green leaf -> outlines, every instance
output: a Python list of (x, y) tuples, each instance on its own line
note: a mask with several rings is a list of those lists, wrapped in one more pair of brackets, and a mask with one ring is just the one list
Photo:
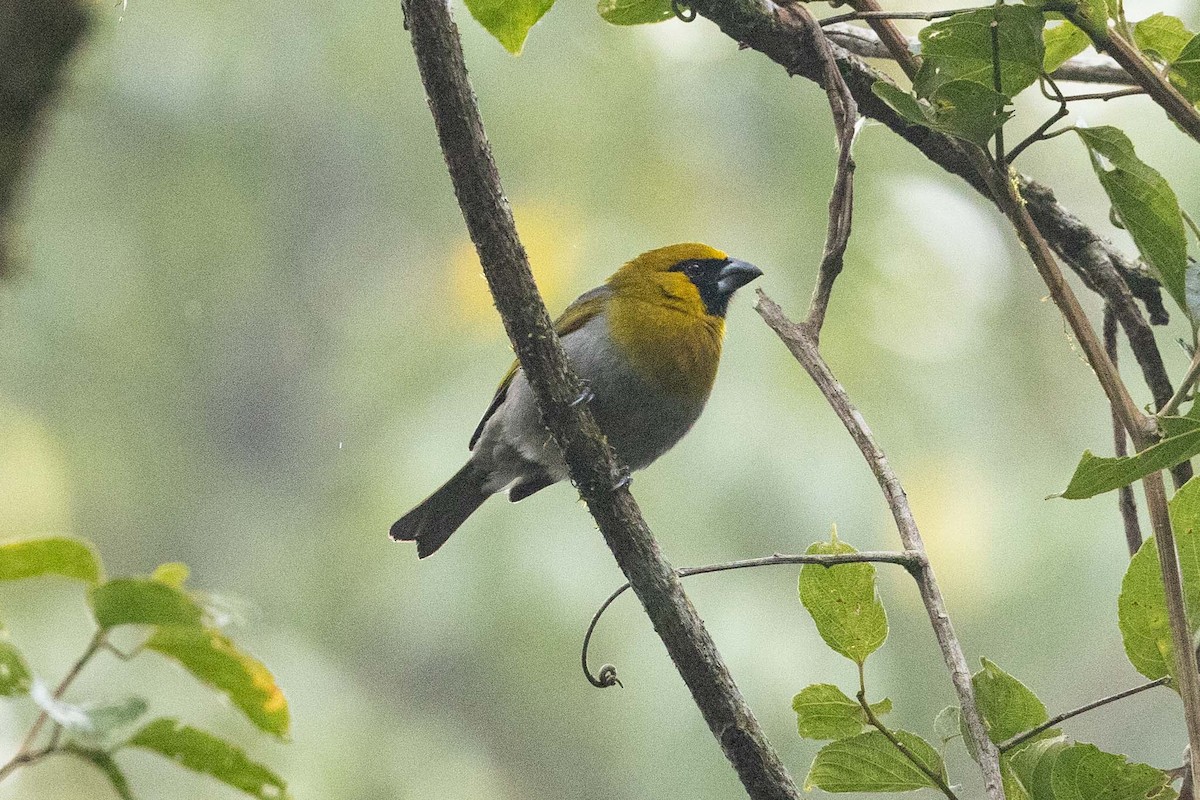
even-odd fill
[(242, 750), (223, 740), (208, 733), (183, 724), (176, 720), (163, 718), (151, 722), (128, 741), (125, 746), (142, 748), (162, 755), (184, 767), (212, 777), (251, 796), (265, 800), (285, 800), (289, 796), (284, 781), (272, 771), (248, 758)]
[(613, 25), (633, 25), (662, 22), (675, 16), (670, 0), (599, 0), (597, 8), (601, 17)]
[(937, 87), (927, 99), (920, 100), (886, 81), (878, 81), (873, 86), (873, 92), (909, 122), (921, 125), (954, 137), (984, 146), (1011, 115), (1005, 108), (1009, 99), (980, 84), (965, 80), (947, 82)]
[[(799, 578), (799, 593), (801, 601), (812, 616), (822, 638), (834, 650), (861, 665), (867, 657), (885, 642), (888, 630), (886, 613), (876, 591), (874, 566), (869, 563), (853, 563), (826, 567), (812, 564), (801, 567)], [(853, 547), (838, 540), (835, 529), (830, 542), (816, 542), (807, 549), (807, 554), (837, 554), (858, 552)]]
[(186, 564), (175, 562), (170, 562), (159, 565), (151, 575), (152, 579), (175, 589), (182, 589), (190, 574), (190, 570)]
[(6, 629), (0, 624), (0, 696), (11, 696), (27, 694), (32, 684), (32, 674), (20, 651), (13, 645)]
[(1025, 745), (1002, 757), (1002, 764), (1007, 762), (1012, 775), (1020, 784), (1026, 796), (1039, 800), (1055, 800), (1052, 784), (1054, 768), (1060, 755), (1072, 745), (1059, 738), (1042, 740)]
[(1021, 781), (1007, 754), (1001, 754), (1000, 763), (1000, 769), (1004, 792), (1006, 800), (1033, 800), (1029, 792)]
[(1200, 453), (1200, 428), (1195, 428), (1184, 433), (1164, 440), (1133, 456), (1121, 457), (1099, 457), (1085, 450), (1066, 490), (1059, 496), (1066, 499), (1084, 499), (1128, 485), (1154, 472), (1174, 466)]
[(121, 800), (135, 800), (126, 778), (110, 754), (104, 750), (84, 747), (71, 743), (62, 746), (63, 751), (93, 765), (102, 771), (108, 779), (117, 796)]
[[(1151, 680), (1175, 674), (1171, 633), (1155, 538), (1151, 537), (1146, 540), (1130, 562), (1123, 580), (1118, 602), (1118, 622), (1127, 656), (1138, 671)], [(1189, 629), (1193, 637), (1200, 628), (1195, 610), (1200, 608), (1200, 480), (1193, 478), (1186, 483), (1169, 502), (1170, 519), (1175, 535), (1186, 606), (1189, 611)]]
[[(1020, 681), (984, 657), (982, 661), (983, 668), (971, 677), (978, 705), (992, 742), (999, 744), (1022, 732), (1030, 730), (1047, 721), (1049, 717), (1044, 705), (1037, 696)], [(1059, 735), (1057, 731), (1047, 731), (1038, 738), (1046, 738)]]
[(98, 583), (102, 575), (102, 568), (98, 557), (90, 544), (80, 539), (66, 538), (48, 538), (13, 542), (0, 545), (0, 580), (13, 580), (52, 574), (80, 580), (93, 584)]
[(1193, 104), (1200, 102), (1200, 35), (1191, 39), (1173, 62), (1168, 74), (1171, 83)]
[(1103, 752), (1092, 744), (1074, 743), (1061, 750), (1054, 762), (1051, 775), (1051, 784), (1054, 800), (1142, 800), (1160, 796), (1170, 783), (1170, 777), (1162, 771), (1147, 765), (1128, 762), (1125, 756)]
[[(807, 687), (794, 697), (792, 706), (797, 715), (798, 729), (800, 737), (818, 740), (847, 738), (861, 733), (869, 719), (858, 702), (844, 694), (837, 686), (829, 684), (815, 684)], [(885, 699), (870, 706), (876, 717), (890, 712), (892, 707), (891, 700)]]
[[(937, 786), (929, 776), (914, 764), (879, 731), (870, 731), (856, 736), (835, 741), (825, 746), (816, 756), (805, 782), (805, 790), (820, 788), (829, 792), (899, 792)], [(900, 730), (892, 732), (929, 770), (940, 777), (945, 776), (945, 768), (941, 757), (933, 747), (916, 734)]]
[(1086, 33), (1071, 23), (1065, 21), (1054, 27), (1047, 27), (1043, 33), (1045, 52), (1042, 65), (1045, 72), (1050, 73), (1062, 66), (1066, 61), (1083, 52), (1092, 42)]
[[(931, 98), (933, 89), (950, 81), (964, 80), (973, 82), (995, 91), (994, 61), (999, 60), (1000, 94), (1011, 98), (1035, 82), (1042, 71), (1045, 52), (1042, 31), (1045, 20), (1041, 12), (1026, 5), (1009, 5), (956, 14), (945, 20), (926, 26), (919, 34), (923, 64), (913, 83), (917, 96)], [(997, 38), (997, 59), (993, 58), (992, 25), (998, 21)]]
[(122, 578), (109, 581), (92, 589), (89, 598), (97, 622), (102, 629), (125, 624), (169, 625), (199, 625), (203, 614), (201, 607), (186, 594), (166, 584), (153, 579), (137, 578)]
[(1155, 14), (1135, 24), (1133, 37), (1135, 44), (1144, 52), (1156, 54), (1168, 63), (1175, 61), (1194, 36), (1179, 18), (1160, 13)]
[(170, 626), (159, 628), (148, 641), (146, 647), (177, 661), (201, 681), (223, 692), (260, 729), (281, 737), (287, 734), (289, 726), (289, 712), (286, 699), (268, 669), (257, 659), (237, 649), (233, 643), (217, 630), (195, 626)]
[(553, 5), (555, 0), (466, 0), (467, 7), (473, 17), (487, 30), (512, 54), (519, 55), (530, 30)]
[(1137, 158), (1132, 142), (1120, 129), (1109, 126), (1075, 129), (1089, 149), (1094, 169), (1112, 204), (1114, 212), (1132, 237), (1143, 258), (1158, 274), (1163, 284), (1182, 309), (1187, 310), (1185, 294), (1185, 272), (1187, 265), (1187, 246), (1182, 214), (1175, 194), (1163, 176)]

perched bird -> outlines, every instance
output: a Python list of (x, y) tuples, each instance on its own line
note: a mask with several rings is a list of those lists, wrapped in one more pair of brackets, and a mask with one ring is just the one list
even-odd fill
[[(590, 408), (620, 462), (634, 470), (644, 468), (672, 447), (694, 425), (710, 394), (719, 362), (728, 303), (736, 290), (763, 274), (756, 267), (703, 244), (685, 242), (645, 252), (623, 266), (601, 286), (578, 297), (554, 323), (573, 368), (588, 387)], [(433, 554), (489, 496), (512, 485), (508, 498), (514, 503), (569, 477), (562, 454), (541, 421), (531, 386), (516, 362), (502, 380), (469, 443), (471, 458), (448, 482), (391, 526), (391, 538), (417, 542), (419, 558)]]

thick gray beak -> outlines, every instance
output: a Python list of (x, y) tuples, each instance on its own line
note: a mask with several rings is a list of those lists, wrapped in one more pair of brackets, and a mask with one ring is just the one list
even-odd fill
[(764, 274), (755, 266), (746, 262), (735, 259), (729, 259), (728, 263), (722, 268), (718, 275), (717, 287), (719, 292), (724, 295), (731, 295), (738, 289)]

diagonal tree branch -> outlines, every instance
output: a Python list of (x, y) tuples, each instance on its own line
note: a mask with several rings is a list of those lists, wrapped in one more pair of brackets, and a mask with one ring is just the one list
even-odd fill
[(402, 8), (453, 185), (492, 293), (518, 357), (536, 395), (543, 420), (562, 449), (572, 477), (620, 567), (634, 589), (711, 730), (734, 767), (749, 796), (755, 800), (798, 800), (800, 793), (742, 697), (707, 631), (644, 521), (610, 449), (585, 404), (574, 402), (585, 393), (577, 376), (571, 371), (532, 277), (505, 198), (466, 73), (459, 36), (445, 0), (404, 0)]
[(7, 243), (10, 213), (22, 178), (28, 171), (46, 106), (51, 102), (60, 84), (64, 66), (85, 35), (89, 20), (84, 4), (78, 0), (0, 0), (0, 145), (0, 276), (7, 271)]
[(960, 643), (955, 633), (932, 568), (926, 556), (922, 538), (903, 487), (862, 416), (825, 362), (807, 326), (790, 321), (780, 307), (758, 289), (757, 311), (778, 336), (813, 380), (849, 433), (875, 476), (891, 512), (905, 550), (920, 559), (911, 569), (961, 705), (963, 716), (969, 727), (978, 727), (972, 733), (976, 749), (980, 754), (989, 798), (1004, 800), (997, 753), (987, 736), (975, 698), (969, 668)]

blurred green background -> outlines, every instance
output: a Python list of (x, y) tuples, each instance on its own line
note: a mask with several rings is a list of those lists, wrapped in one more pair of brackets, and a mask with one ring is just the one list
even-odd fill
[[(233, 637), (273, 668), (293, 707), (293, 741), (276, 744), (154, 655), (125, 666), (99, 658), (70, 696), (79, 700), (146, 691), (156, 709), (233, 737), (287, 778), (299, 799), (739, 798), (741, 789), (632, 596), (612, 608), (594, 640), (594, 659), (616, 663), (626, 688), (596, 691), (580, 675), (577, 650), (589, 616), (622, 578), (572, 488), (560, 485), (516, 506), (495, 498), (434, 558), (419, 564), (411, 547), (388, 541), (387, 526), (453, 472), (510, 354), (445, 174), (397, 3), (132, 3), (124, 10), (103, 3), (50, 123), (18, 217), (17, 275), (0, 285), (0, 538), (69, 533), (97, 541), (111, 573), (146, 573), (163, 560), (188, 562), (195, 586), (240, 599), (250, 610)], [(859, 138), (856, 230), (823, 338), (825, 352), (904, 479), (969, 658), (987, 655), (1031, 685), (1055, 712), (1139, 682), (1116, 631), (1116, 596), (1127, 555), (1113, 500), (1055, 501), (1083, 448), (1112, 451), (1104, 398), (1023, 253), (995, 211), (878, 125)], [(513, 59), (456, 5), (469, 66), (496, 156), (550, 307), (556, 311), (638, 252), (671, 241), (702, 239), (763, 267), (761, 286), (797, 316), (804, 310), (820, 254), (835, 153), (824, 95), (701, 21), (622, 30), (602, 23), (591, 4), (560, 1)], [(802, 550), (837, 523), (843, 539), (868, 550), (897, 546), (889, 516), (865, 464), (808, 379), (750, 308), (749, 291), (731, 309), (725, 362), (707, 412), (689, 438), (634, 481), (634, 493), (677, 566)], [(799, 781), (819, 745), (797, 738), (790, 697), (809, 682), (854, 683), (854, 666), (825, 648), (796, 597), (794, 568), (692, 578), (687, 585), (747, 698)], [(899, 569), (879, 573), (893, 635), (867, 665), (872, 694), (894, 698), (893, 723), (931, 737), (933, 716), (954, 697), (913, 585)], [(40, 676), (55, 682), (91, 633), (76, 586), (25, 581), (0, 590), (0, 612)], [(1162, 690), (1071, 722), (1069, 733), (1164, 768), (1178, 765), (1185, 738), (1174, 695)], [(1169, 173), (1186, 209), (1200, 209), (1196, 151), (1146, 100), (1136, 98), (1082, 106), (1086, 121), (1126, 126), (1145, 160)], [(1021, 168), (1053, 184), (1067, 204), (1124, 243), (1075, 137), (1060, 137), (1023, 155)], [(108, 787), (86, 765), (52, 759), (0, 785), (4, 800), (105, 798)], [(233, 791), (138, 754), (121, 757), (141, 798), (236, 798)], [(34, 714), (29, 702), (0, 702), (0, 751), (13, 752)], [(1186, 367), (1178, 320), (1159, 334), (1173, 375)], [(1129, 2), (1130, 17), (1186, 11), (1184, 2)], [(975, 788), (975, 774), (958, 745), (951, 746), (952, 773)], [(1035, 99), (1013, 126), (1030, 130), (1051, 107)], [(1127, 357), (1125, 370), (1141, 403), (1149, 399)]]

